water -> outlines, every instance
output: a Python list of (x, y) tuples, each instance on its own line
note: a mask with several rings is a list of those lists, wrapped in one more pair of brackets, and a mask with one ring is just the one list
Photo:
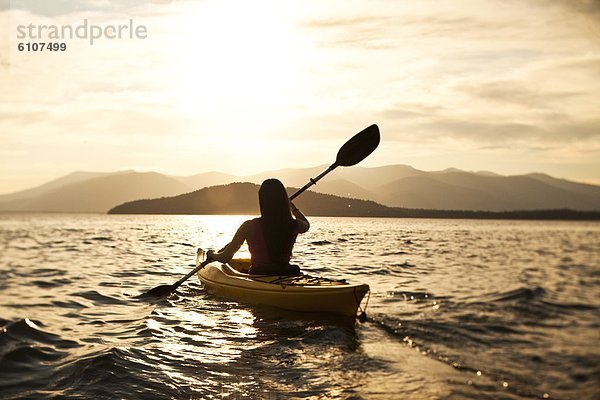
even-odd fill
[(254, 307), (207, 295), (195, 277), (181, 287), (175, 295), (151, 304), (134, 297), (151, 287), (174, 282), (193, 267), (196, 246), (217, 247), (226, 243), (244, 217), (228, 216), (15, 215), (0, 215), (0, 398), (235, 398), (466, 399), (600, 399), (600, 225), (596, 223), (564, 222), (311, 218), (312, 230), (298, 239), (294, 259), (307, 272), (370, 284), (372, 291), (364, 325), (315, 314), (301, 317), (262, 307)]

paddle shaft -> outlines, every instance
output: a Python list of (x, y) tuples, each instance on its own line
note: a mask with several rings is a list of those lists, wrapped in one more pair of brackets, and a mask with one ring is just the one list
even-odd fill
[(315, 185), (317, 182), (319, 180), (332, 171), (339, 165), (335, 163), (330, 166), (324, 171), (321, 174), (314, 178), (311, 178), (309, 182), (304, 186), (300, 189), (290, 196), (290, 200), (293, 200), (313, 185)]
[(211, 262), (215, 260), (207, 259), (204, 261), (190, 272), (174, 284), (173, 285), (173, 290), (180, 286), (180, 285)]

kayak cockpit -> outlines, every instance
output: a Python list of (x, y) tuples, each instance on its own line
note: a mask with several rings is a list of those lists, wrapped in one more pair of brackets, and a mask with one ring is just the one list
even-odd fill
[(309, 275), (302, 273), (298, 275), (252, 275), (247, 273), (249, 270), (249, 264), (245, 260), (241, 261), (237, 260), (228, 264), (222, 264), (223, 272), (231, 276), (252, 280), (265, 283), (285, 285), (318, 286), (333, 286), (346, 285), (349, 283), (344, 279), (334, 279)]

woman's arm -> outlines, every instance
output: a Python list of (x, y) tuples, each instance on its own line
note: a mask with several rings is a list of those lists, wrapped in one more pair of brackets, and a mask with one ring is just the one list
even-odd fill
[(304, 233), (308, 231), (310, 227), (310, 223), (309, 222), (302, 212), (291, 202), (290, 203), (290, 207), (292, 211), (292, 213), (296, 219), (297, 221), (299, 230), (298, 233)]
[(252, 227), (251, 221), (245, 221), (238, 229), (230, 243), (229, 243), (223, 248), (217, 252), (213, 252), (211, 249), (207, 254), (207, 258), (215, 260), (221, 262), (225, 263), (230, 261), (233, 257), (235, 253), (239, 250), (241, 246), (244, 242), (250, 236)]

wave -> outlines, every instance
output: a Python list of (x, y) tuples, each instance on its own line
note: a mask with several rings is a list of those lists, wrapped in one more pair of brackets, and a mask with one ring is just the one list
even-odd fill
[(567, 313), (587, 312), (598, 310), (597, 306), (593, 304), (581, 303), (569, 301), (561, 301), (556, 299), (556, 293), (548, 290), (542, 287), (537, 286), (532, 288), (522, 287), (504, 292), (492, 293), (470, 299), (468, 302), (471, 306), (483, 310), (487, 313), (509, 314), (513, 320), (518, 320), (525, 325), (561, 328), (564, 324), (564, 318)]
[(50, 344), (58, 348), (64, 349), (69, 348), (76, 347), (78, 344), (72, 340), (64, 339), (58, 335), (46, 331), (42, 329), (43, 325), (40, 321), (31, 320), (28, 318), (12, 321), (14, 322), (4, 321), (6, 323), (0, 328), (0, 349), (5, 349), (5, 347), (14, 342), (22, 341), (30, 343), (35, 342), (39, 343)]
[(413, 268), (417, 266), (414, 264), (409, 263), (408, 261), (405, 261), (401, 263), (390, 264), (390, 266), (394, 267), (407, 268)]
[(310, 242), (310, 244), (320, 246), (324, 245), (328, 245), (333, 244), (333, 243), (327, 240), (317, 240), (319, 241), (314, 241)]
[(40, 288), (51, 288), (63, 286), (72, 283), (72, 280), (68, 279), (60, 278), (56, 279), (49, 280), (35, 280), (30, 282), (31, 284), (36, 286)]
[(408, 252), (402, 251), (391, 251), (389, 252), (384, 252), (379, 255), (382, 256), (387, 256), (404, 255), (409, 254)]
[[(186, 395), (167, 374), (161, 373), (161, 369), (156, 367), (156, 361), (144, 356), (141, 351), (127, 348), (113, 348), (92, 353), (61, 366), (57, 369), (54, 381), (49, 389), (62, 395), (86, 398), (179, 398)], [(159, 375), (159, 379), (152, 375)]]
[(130, 304), (128, 302), (114, 297), (102, 294), (94, 290), (89, 291), (81, 292), (74, 293), (73, 295), (84, 298), (98, 304), (122, 305)]
[(540, 302), (549, 307), (552, 307), (563, 310), (570, 310), (591, 311), (598, 310), (598, 307), (593, 305), (587, 304), (568, 302), (570, 303), (560, 303), (552, 301), (547, 300), (543, 300)]
[[(65, 358), (65, 355), (52, 355), (48, 349), (35, 348), (31, 350), (24, 348), (11, 351), (9, 356), (2, 359), (0, 386), (3, 398), (67, 398), (180, 398), (189, 397), (191, 390), (173, 379), (156, 365), (157, 361), (137, 350), (117, 347), (89, 353), (74, 360)], [(20, 356), (19, 362), (27, 368), (20, 368), (6, 358)], [(5, 374), (4, 367), (11, 373)]]
[(544, 288), (540, 287), (529, 288), (525, 287), (521, 287), (516, 289), (504, 292), (490, 294), (486, 296), (488, 298), (484, 301), (500, 302), (511, 301), (530, 301), (536, 299), (542, 298), (546, 295), (546, 291)]
[(0, 398), (62, 398), (71, 396), (85, 398), (179, 398), (186, 397), (186, 388), (175, 382), (156, 365), (157, 359), (141, 350), (115, 347), (99, 351), (83, 352), (84, 345), (44, 330), (42, 322), (26, 318), (14, 321), (0, 320)]
[(47, 381), (51, 375), (55, 364), (69, 356), (71, 349), (79, 347), (79, 343), (41, 329), (43, 325), (40, 321), (34, 321), (26, 318), (11, 322), (3, 320), (0, 329), (0, 392), (7, 394), (13, 389), (26, 387), (31, 388), (39, 386), (39, 382)]
[[(559, 293), (540, 286), (531, 286), (490, 293), (466, 299), (436, 297), (427, 291), (404, 291), (390, 292), (391, 298), (401, 298), (406, 301), (403, 312), (394, 316), (384, 315), (371, 315), (368, 320), (388, 333), (391, 337), (429, 357), (440, 361), (469, 374), (481, 374), (494, 381), (508, 384), (505, 392), (521, 397), (539, 398), (547, 384), (541, 377), (557, 368), (567, 357), (573, 358), (565, 364), (574, 366), (572, 372), (564, 372), (565, 384), (560, 388), (554, 387), (555, 393), (589, 393), (596, 382), (598, 354), (580, 352), (567, 345), (574, 354), (542, 350), (554, 340), (556, 333), (546, 335), (546, 333), (573, 329), (570, 321), (574, 319), (591, 330), (594, 323), (589, 317), (590, 312), (599, 309), (594, 304), (558, 301)], [(524, 368), (540, 371), (536, 376), (518, 373)], [(503, 386), (491, 388), (486, 392), (503, 391)], [(594, 398), (586, 395), (577, 398)], [(566, 318), (570, 313), (576, 317)], [(587, 392), (581, 390), (585, 385)]]
[[(510, 393), (529, 398), (538, 397), (515, 371), (496, 368), (493, 361), (497, 354), (498, 349), (514, 348), (516, 346), (531, 347), (532, 345), (525, 332), (499, 319), (493, 319), (485, 322), (485, 317), (477, 319), (477, 313), (461, 320), (434, 318), (423, 318), (421, 313), (421, 319), (404, 320), (394, 317), (379, 315), (372, 315), (368, 317), (368, 323), (373, 323), (399, 342), (425, 356), (443, 363), (466, 374), (465, 379), (471, 378), (475, 385), (475, 377), (484, 377), (489, 386), (485, 391), (503, 393), (501, 398), (514, 398), (505, 396)], [(464, 398), (480, 398), (479, 395), (475, 396), (465, 394)], [(510, 387), (503, 386), (506, 381), (511, 383)]]
[(64, 277), (64, 271), (60, 269), (56, 268), (37, 268), (32, 270), (25, 270), (27, 269), (20, 270), (16, 269), (11, 272), (16, 276), (27, 278), (34, 276), (38, 278), (44, 278), (57, 276)]
[(50, 303), (54, 306), (62, 308), (75, 309), (88, 308), (88, 305), (72, 300), (68, 300), (64, 301), (60, 300), (54, 300)]
[(110, 237), (102, 236), (98, 236), (90, 238), (90, 240), (99, 241), (112, 241), (116, 240)]

